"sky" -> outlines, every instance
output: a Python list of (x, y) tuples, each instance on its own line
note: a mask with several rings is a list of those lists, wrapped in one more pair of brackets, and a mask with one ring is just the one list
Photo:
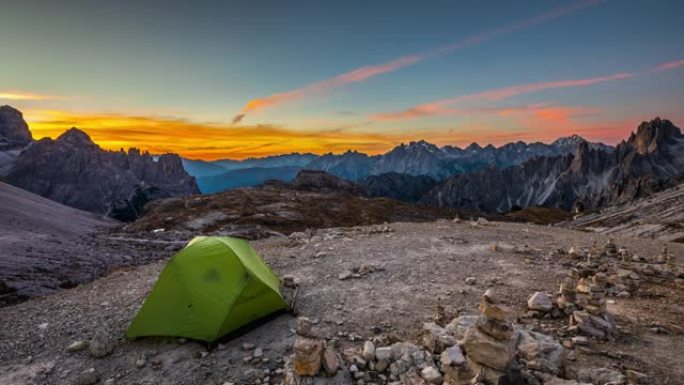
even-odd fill
[(22, 110), (35, 138), (56, 137), (73, 125), (82, 129), (106, 149), (137, 147), (154, 153), (175, 152), (192, 159), (244, 158), (292, 152), (337, 153), (352, 150), (380, 154), (403, 142), (423, 139), (439, 145), (502, 144), (511, 141), (548, 141), (576, 133), (588, 139), (613, 144), (627, 137), (641, 121), (660, 116), (684, 127), (684, 1), (575, 0), (571, 1), (287, 1), (206, 1), (4, 0), (0, 19), (0, 102)]

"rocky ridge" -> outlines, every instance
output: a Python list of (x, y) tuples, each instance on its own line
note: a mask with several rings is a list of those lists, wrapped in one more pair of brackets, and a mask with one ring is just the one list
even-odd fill
[(135, 222), (124, 227), (125, 232), (149, 232), (153, 230), (238, 236), (251, 239), (321, 228), (380, 224), (398, 221), (429, 221), (441, 218), (453, 218), (457, 211), (452, 209), (442, 209), (419, 206), (386, 198), (366, 198), (360, 186), (321, 171), (304, 170), (299, 172), (294, 182), (269, 181), (260, 187), (237, 189), (211, 195), (164, 199), (152, 202), (147, 206), (144, 215)]
[(440, 207), (455, 207), (486, 211), (506, 211), (534, 206), (556, 207), (566, 210), (574, 209), (579, 210), (626, 202), (660, 191), (681, 178), (684, 173), (684, 134), (669, 121), (657, 118), (649, 122), (642, 123), (627, 141), (621, 142), (613, 152), (590, 146), (586, 141), (580, 143), (575, 154), (550, 157), (538, 157), (519, 165), (504, 169), (495, 168), (454, 176), (447, 179), (421, 199), (420, 203)]
[[(382, 155), (369, 156), (365, 154), (351, 151), (339, 155), (327, 154), (315, 159), (304, 167), (318, 169), (349, 180), (355, 181), (371, 176), (389, 173), (407, 174), (413, 176), (426, 176), (438, 181), (453, 175), (494, 167), (501, 169), (520, 164), (532, 158), (543, 156), (553, 156), (574, 153), (583, 139), (576, 135), (568, 138), (561, 138), (550, 144), (538, 142), (528, 144), (521, 141), (507, 144), (497, 148), (491, 145), (482, 147), (474, 143), (464, 149), (453, 146), (438, 147), (423, 140), (406, 144), (403, 143)], [(590, 148), (610, 152), (612, 147), (598, 143), (591, 143)]]
[(95, 144), (86, 133), (76, 128), (69, 129), (56, 139), (45, 138), (34, 142), (27, 126), (19, 112), (9, 107), (3, 107), (0, 111), (0, 137), (5, 138), (4, 143), (19, 143), (24, 147), (5, 150), (0, 149), (0, 157), (3, 181), (42, 196), (78, 209), (111, 216), (121, 220), (131, 220), (137, 217), (144, 204), (154, 199), (195, 194), (199, 192), (194, 178), (187, 174), (183, 167), (180, 157), (174, 154), (165, 154), (158, 157), (132, 149), (128, 151), (105, 151)]
[(632, 236), (652, 238), (666, 241), (684, 243), (684, 192), (684, 183), (654, 194), (628, 203), (606, 207), (597, 212), (590, 212), (580, 215), (576, 215), (573, 220), (561, 223), (561, 226), (616, 236)]

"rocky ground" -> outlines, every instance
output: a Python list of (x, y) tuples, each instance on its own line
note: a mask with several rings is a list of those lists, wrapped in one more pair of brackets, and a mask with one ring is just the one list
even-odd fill
[[(451, 317), (479, 313), (478, 305), (485, 290), (492, 287), (511, 314), (516, 327), (540, 331), (567, 347), (564, 378), (588, 378), (580, 369), (609, 368), (591, 373), (623, 374), (640, 372), (654, 384), (684, 384), (683, 354), (684, 287), (681, 278), (666, 278), (628, 271), (634, 284), (626, 295), (610, 290), (606, 309), (615, 316), (619, 332), (607, 339), (573, 340), (567, 329), (567, 317), (529, 317), (527, 299), (538, 290), (556, 294), (560, 282), (579, 261), (565, 251), (574, 246), (580, 255), (590, 249), (594, 240), (602, 247), (608, 236), (560, 228), (516, 223), (436, 220), (432, 222), (331, 229), (273, 237), (251, 242), (279, 276), (292, 275), (298, 284), (296, 311), (311, 320), (317, 340), (337, 341), (334, 348), (343, 358), (344, 367), (334, 379), (316, 378), (316, 383), (382, 383), (380, 375), (355, 360), (354, 355), (362, 355), (365, 341), (373, 339), (377, 348), (401, 340), (419, 344), (422, 322), (431, 321), (438, 301)], [(295, 316), (283, 313), (241, 334), (228, 337), (211, 346), (175, 338), (148, 338), (128, 342), (122, 335), (153, 285), (166, 260), (145, 265), (120, 269), (99, 280), (1, 309), (0, 318), (0, 384), (267, 384), (283, 382), (295, 337)], [(646, 259), (654, 259), (661, 253), (662, 241), (616, 236), (615, 244)], [(681, 269), (684, 244), (666, 244)], [(184, 235), (171, 233), (152, 241), (181, 242)], [(361, 375), (347, 373), (353, 364)], [(595, 376), (590, 380), (596, 383), (608, 383)], [(653, 266), (642, 262), (628, 265)], [(418, 384), (425, 380), (408, 378)]]
[(169, 247), (176, 248), (176, 242), (140, 241), (122, 241), (120, 237), (108, 232), (120, 224), (108, 218), (68, 207), (12, 186), (0, 182), (0, 306), (16, 302), (34, 296), (47, 294), (88, 282), (105, 275), (118, 266), (143, 264), (158, 260), (169, 254)]
[[(250, 239), (255, 239), (278, 234), (288, 234), (295, 231), (303, 231), (309, 228), (326, 228), (346, 226), (380, 224), (384, 222), (411, 221), (432, 221), (439, 218), (453, 218), (458, 211), (454, 209), (439, 209), (419, 206), (386, 198), (366, 198), (345, 190), (340, 186), (298, 186), (299, 178), (291, 185), (275, 182), (260, 188), (249, 188), (230, 190), (216, 194), (159, 200), (149, 204), (143, 217), (122, 228), (125, 233), (149, 232), (158, 229), (178, 231), (185, 234), (208, 233), (235, 235)], [(350, 183), (332, 177), (336, 182)]]

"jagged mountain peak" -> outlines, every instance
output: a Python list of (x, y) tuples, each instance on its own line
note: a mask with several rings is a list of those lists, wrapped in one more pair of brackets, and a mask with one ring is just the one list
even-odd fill
[(571, 136), (563, 137), (559, 138), (550, 144), (557, 146), (563, 146), (576, 145), (583, 142), (587, 142), (587, 140), (577, 134), (572, 134)]
[(18, 110), (8, 105), (3, 105), (1, 106), (0, 107), (0, 116), (11, 115), (17, 115), (22, 116), (22, 113)]
[(643, 154), (655, 152), (662, 145), (675, 142), (682, 137), (681, 130), (669, 120), (657, 117), (649, 122), (643, 122), (638, 126), (636, 131), (631, 134), (627, 142), (640, 154)]
[(439, 148), (435, 145), (424, 140), (420, 140), (418, 141), (411, 141), (408, 146), (405, 146), (409, 149), (420, 150), (426, 150), (432, 152), (440, 151), (439, 150)]
[(22, 113), (18, 110), (8, 105), (0, 106), (0, 140), (4, 140), (21, 143), (27, 143), (33, 140), (32, 135), (27, 124), (24, 119)]
[(95, 145), (95, 144), (87, 133), (75, 127), (72, 127), (59, 136), (56, 140), (59, 143), (61, 143), (78, 146), (91, 146)]
[(478, 143), (474, 142), (465, 148), (466, 151), (482, 150), (482, 148)]

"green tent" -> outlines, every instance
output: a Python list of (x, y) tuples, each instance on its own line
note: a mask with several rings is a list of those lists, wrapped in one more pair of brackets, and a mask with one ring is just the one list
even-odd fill
[(287, 307), (279, 291), (279, 279), (245, 240), (227, 237), (196, 237), (182, 250), (171, 258), (160, 275), (154, 287), (127, 331), (127, 337), (154, 336), (175, 336), (207, 341), (213, 341), (257, 319)]

